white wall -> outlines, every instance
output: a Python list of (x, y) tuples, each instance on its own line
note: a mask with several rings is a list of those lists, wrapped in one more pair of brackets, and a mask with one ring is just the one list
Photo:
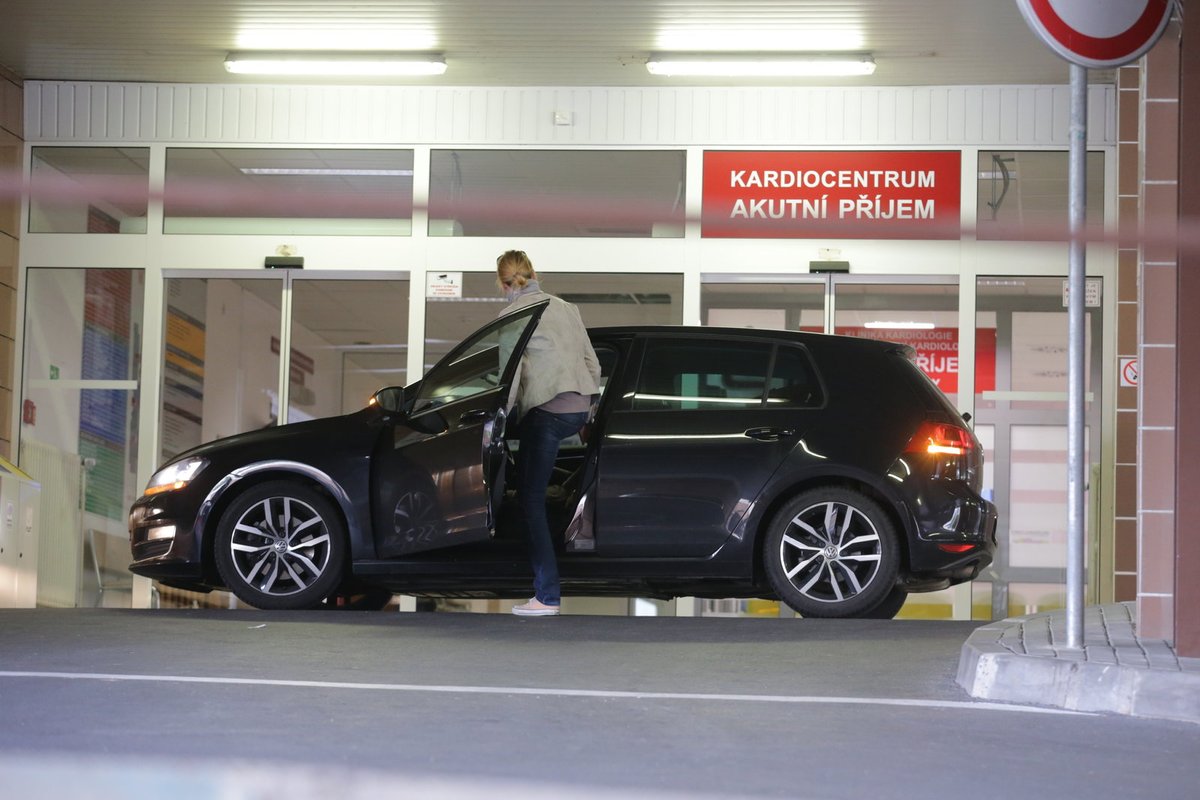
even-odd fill
[[(612, 88), (602, 87), (436, 88), (376, 86), (340, 87), (108, 83), (25, 81), (25, 131), (28, 142), (105, 141), (304, 144), (384, 144), (415, 143), (512, 145), (809, 146), (946, 146), (950, 145), (1067, 146), (1069, 88), (1065, 86), (968, 86), (840, 88)], [(1089, 87), (1089, 131), (1092, 144), (1115, 144), (1115, 86)], [(554, 125), (554, 111), (571, 111), (574, 122), (569, 126)]]

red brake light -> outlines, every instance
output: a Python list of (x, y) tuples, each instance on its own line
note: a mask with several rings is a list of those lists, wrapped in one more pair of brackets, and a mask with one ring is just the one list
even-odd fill
[(917, 429), (906, 448), (906, 452), (915, 452), (936, 454), (961, 455), (974, 448), (973, 438), (968, 430), (957, 425), (926, 421)]
[(938, 544), (938, 548), (945, 552), (952, 553), (965, 553), (975, 548), (976, 544), (954, 544), (944, 543), (942, 544)]

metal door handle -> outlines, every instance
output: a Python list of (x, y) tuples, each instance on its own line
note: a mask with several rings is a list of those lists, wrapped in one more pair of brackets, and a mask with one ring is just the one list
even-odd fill
[(489, 412), (484, 409), (475, 409), (477, 410), (467, 411), (460, 415), (459, 420), (460, 423), (472, 422), (484, 419), (488, 416)]
[(747, 437), (761, 441), (774, 442), (786, 438), (790, 438), (796, 436), (796, 430), (789, 428), (760, 427), (746, 430), (743, 434)]

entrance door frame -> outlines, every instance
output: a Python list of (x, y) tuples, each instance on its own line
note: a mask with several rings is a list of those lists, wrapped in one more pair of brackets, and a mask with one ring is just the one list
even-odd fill
[[(1090, 516), (1088, 574), (1089, 602), (1104, 602), (1111, 594), (1111, 588), (1101, 584), (1100, 577), (1111, 572), (1111, 547), (1113, 529), (1111, 496), (1115, 455), (1112, 444), (1114, 393), (1110, 371), (1113, 350), (1112, 325), (1103, 325), (1104, 320), (1113, 318), (1115, 287), (1109, 272), (1109, 260), (1101, 255), (1092, 262), (1100, 266), (1087, 277), (1104, 279), (1099, 321), (1093, 323), (1091, 361), (1093, 393), (1100, 407), (1096, 414), (1096, 424), (1090, 435), (1090, 459), (1094, 465), (1089, 510)], [(959, 330), (975, 331), (977, 315), (977, 281), (982, 276), (994, 274), (1010, 277), (1048, 277), (1065, 279), (1066, 275), (1049, 274), (1042, 268), (1020, 276), (983, 267), (956, 274), (947, 273), (904, 275), (891, 273), (863, 274), (825, 273), (701, 273), (700, 294), (705, 284), (803, 284), (824, 286), (824, 333), (833, 333), (835, 329), (838, 287), (849, 285), (958, 285)], [(959, 382), (955, 407), (976, 421), (975, 354), (974, 336), (959, 336)], [(1022, 568), (1012, 576), (1001, 562), (999, 574), (992, 570), (992, 582), (1062, 582), (1061, 575), (1046, 581), (1053, 568)], [(954, 619), (971, 619), (971, 584), (964, 584), (953, 598)], [(1007, 462), (1003, 469), (994, 469), (997, 496), (1002, 485), (1007, 485)], [(1009, 595), (1006, 590), (993, 590), (993, 607)]]

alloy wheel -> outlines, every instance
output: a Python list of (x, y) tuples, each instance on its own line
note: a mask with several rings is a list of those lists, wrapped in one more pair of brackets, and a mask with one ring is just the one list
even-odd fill
[(820, 603), (841, 603), (860, 594), (870, 585), (879, 569), (883, 546), (879, 532), (869, 517), (856, 507), (845, 502), (827, 501), (809, 506), (792, 517), (780, 540), (779, 557), (784, 576), (802, 596)]
[(242, 581), (264, 595), (282, 597), (304, 591), (326, 573), (332, 554), (331, 535), (325, 520), (312, 506), (294, 497), (275, 496), (266, 498), (249, 507), (234, 524), (229, 546), (233, 565)]

